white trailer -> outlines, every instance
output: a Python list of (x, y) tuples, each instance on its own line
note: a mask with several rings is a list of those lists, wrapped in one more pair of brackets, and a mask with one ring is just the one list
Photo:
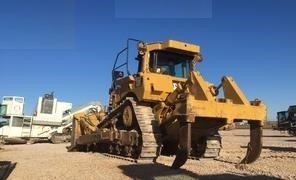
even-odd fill
[(24, 106), (24, 98), (17, 96), (4, 96), (2, 102), (0, 105), (0, 137), (4, 143), (25, 143), (29, 142), (31, 143), (41, 141), (48, 140), (54, 143), (58, 143), (68, 141), (70, 140), (72, 127), (72, 119), (74, 114), (93, 110), (100, 111), (102, 108), (100, 102), (92, 102), (82, 106), (77, 107), (72, 109), (72, 104), (67, 102), (59, 102), (51, 93), (38, 98), (37, 105), (35, 110), (32, 116), (25, 116), (23, 112)]
[(4, 96), (0, 107), (1, 111), (0, 128), (0, 136), (2, 140), (7, 143), (18, 142), (20, 143), (25, 142), (30, 139), (40, 140), (41, 139), (47, 139), (49, 134), (43, 133), (57, 128), (61, 126), (63, 116), (65, 116), (65, 113), (70, 112), (73, 104), (66, 102), (60, 102), (54, 97), (52, 92), (51, 94), (46, 94), (42, 97), (38, 98), (37, 106), (34, 112), (33, 116), (28, 116), (24, 115), (24, 98), (17, 96)]

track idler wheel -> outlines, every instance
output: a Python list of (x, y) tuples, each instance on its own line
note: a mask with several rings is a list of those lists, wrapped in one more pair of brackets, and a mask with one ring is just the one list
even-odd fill
[(179, 135), (179, 142), (178, 149), (176, 153), (176, 157), (173, 163), (171, 168), (173, 169), (177, 169), (184, 165), (188, 158), (189, 154), (191, 150), (191, 123), (185, 122), (180, 122)]
[(250, 128), (250, 142), (248, 143), (246, 156), (244, 158), (240, 163), (241, 164), (247, 164), (252, 163), (258, 159), (261, 153), (262, 147), (262, 126), (260, 122), (261, 121), (255, 121), (253, 122), (249, 122)]

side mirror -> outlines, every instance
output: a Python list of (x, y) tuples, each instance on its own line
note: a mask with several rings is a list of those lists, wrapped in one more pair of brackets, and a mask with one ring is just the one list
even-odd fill
[(113, 71), (113, 78), (114, 80), (120, 78), (124, 76), (124, 75), (123, 71)]

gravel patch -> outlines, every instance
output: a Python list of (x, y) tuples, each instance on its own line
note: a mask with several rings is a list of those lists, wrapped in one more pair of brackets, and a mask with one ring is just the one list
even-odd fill
[(238, 129), (237, 130), (225, 131), (221, 131), (223, 147), (219, 157), (214, 160), (212, 159), (188, 160), (185, 165), (178, 170), (169, 169), (175, 157), (160, 156), (154, 164), (148, 163), (144, 164), (130, 162), (125, 160), (108, 157), (98, 153), (67, 152), (66, 147), (70, 144), (51, 144), (49, 143), (17, 145), (3, 145), (0, 151), (0, 167), (9, 167), (10, 171), (7, 176), (10, 180), (27, 179), (86, 179), (157, 179), (161, 180), (166, 179), (296, 179), (296, 137), (292, 137), (279, 131), (269, 130), (264, 130), (263, 144), (263, 148), (261, 156), (255, 163), (247, 165), (237, 165), (244, 156), (246, 151), (246, 146), (249, 139), (248, 130)]

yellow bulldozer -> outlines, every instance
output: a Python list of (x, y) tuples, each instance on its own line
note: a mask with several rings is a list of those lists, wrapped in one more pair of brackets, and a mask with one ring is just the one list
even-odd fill
[[(249, 102), (232, 77), (228, 76), (222, 77), (221, 83), (216, 86), (206, 81), (195, 68), (197, 63), (203, 60), (198, 45), (172, 40), (149, 43), (134, 39), (128, 39), (126, 48), (118, 53), (112, 70), (112, 81), (109, 93), (109, 105), (105, 111), (83, 113), (74, 115), (71, 145), (68, 151), (97, 151), (138, 160), (148, 160), (155, 161), (159, 155), (176, 155), (175, 159), (172, 165), (174, 169), (180, 168), (189, 158), (201, 158), (205, 157), (214, 158), (218, 156), (221, 148), (221, 138), (218, 131), (221, 127), (245, 120), (249, 122), (250, 132), (250, 139), (245, 157), (240, 162), (245, 164), (254, 162), (260, 155), (262, 147), (262, 127), (266, 117), (266, 107), (263, 102), (257, 99)], [(129, 60), (130, 48), (132, 43), (137, 44), (137, 49), (133, 50), (136, 54), (137, 67), (131, 67)], [(126, 54), (123, 63), (118, 59)], [(130, 73), (131, 68), (137, 69), (135, 73)], [(224, 95), (218, 95), (221, 90)]]

